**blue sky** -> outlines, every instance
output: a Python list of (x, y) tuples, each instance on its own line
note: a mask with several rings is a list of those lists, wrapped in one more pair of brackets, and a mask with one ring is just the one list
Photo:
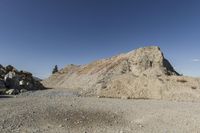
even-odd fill
[(186, 75), (196, 76), (200, 76), (200, 0), (0, 0), (0, 64), (6, 65), (11, 64), (15, 66), (19, 69), (24, 69), (33, 73), (33, 74), (42, 78), (46, 77), (51, 73), (53, 66), (57, 64), (60, 68), (70, 64), (85, 64), (95, 60), (108, 57), (133, 50), (135, 48), (152, 45), (156, 45), (160, 46), (165, 55), (170, 61), (177, 71)]

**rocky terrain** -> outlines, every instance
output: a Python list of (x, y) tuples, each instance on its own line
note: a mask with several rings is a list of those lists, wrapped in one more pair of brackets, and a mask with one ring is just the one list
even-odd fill
[(139, 48), (128, 53), (122, 54), (106, 59), (99, 60), (86, 65), (82, 65), (78, 66), (74, 65), (70, 65), (62, 69), (48, 78), (42, 82), (44, 86), (51, 88), (64, 88), (67, 90), (71, 90), (76, 91), (82, 96), (86, 96), (107, 97), (111, 98), (134, 99), (160, 99), (164, 100), (185, 101), (200, 101), (200, 79), (184, 76), (179, 75), (174, 69), (168, 60), (164, 56), (159, 47), (155, 46), (151, 46), (149, 47)]
[[(0, 133), (135, 133), (151, 133), (170, 132), (181, 133), (200, 132), (200, 114), (199, 110), (200, 106), (200, 79), (180, 75), (177, 73), (158, 47), (153, 46), (138, 49), (128, 53), (97, 61), (82, 66), (70, 65), (60, 70), (44, 81), (39, 81), (34, 78), (31, 73), (17, 70), (11, 66), (4, 67), (0, 65)], [(42, 83), (46, 87), (55, 89), (44, 89)], [(19, 94), (21, 95), (7, 95), (10, 94)], [(38, 90), (36, 91), (28, 91), (30, 90)]]
[(5, 67), (4, 68), (1, 64), (0, 66), (0, 95), (13, 95), (28, 91), (33, 90), (38, 90), (45, 89), (45, 88), (40, 82), (38, 79), (34, 78), (30, 72), (23, 71), (19, 71), (15, 68), (13, 66), (9, 65)]
[(22, 95), (16, 95), (15, 98), (8, 97), (0, 98), (0, 132), (3, 133), (136, 133), (166, 133), (170, 132), (181, 133), (196, 133), (200, 131), (199, 124), (200, 126), (200, 116), (199, 114), (200, 102), (179, 102), (159, 100), (129, 99), (130, 100), (122, 99), (99, 98), (93, 97), (79, 97), (74, 93), (66, 92), (66, 89), (50, 89), (48, 90), (22, 93)]

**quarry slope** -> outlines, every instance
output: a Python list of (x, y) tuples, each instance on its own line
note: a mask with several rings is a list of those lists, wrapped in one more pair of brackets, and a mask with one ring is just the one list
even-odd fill
[(198, 101), (200, 98), (200, 82), (199, 78), (195, 78), (183, 76), (180, 76), (174, 69), (168, 60), (164, 56), (162, 52), (159, 47), (155, 46), (151, 46), (147, 47), (141, 48), (116, 56), (106, 59), (99, 60), (86, 65), (79, 66), (75, 65), (69, 65), (58, 72), (54, 74), (47, 79), (42, 81), (43, 85), (49, 88), (66, 88), (66, 90), (70, 90), (77, 91), (80, 95), (85, 96), (96, 96), (101, 97), (120, 98), (127, 99), (131, 98), (138, 99), (161, 99), (165, 100), (186, 101)]

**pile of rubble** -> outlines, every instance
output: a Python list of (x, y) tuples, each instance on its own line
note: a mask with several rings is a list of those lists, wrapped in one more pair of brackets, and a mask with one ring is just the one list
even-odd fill
[(158, 99), (180, 101), (200, 101), (200, 78), (196, 78), (184, 76), (182, 76), (178, 73), (175, 70), (168, 60), (164, 56), (164, 55), (158, 46), (154, 46), (147, 47), (136, 49), (127, 53), (122, 54), (105, 59), (95, 61), (91, 63), (84, 65), (79, 66), (77, 65), (70, 65), (64, 68), (53, 74), (47, 79), (43, 80), (42, 82), (45, 87), (52, 88), (64, 88), (67, 90), (78, 92), (82, 96), (92, 96), (113, 98), (132, 99)]
[(9, 65), (5, 67), (4, 68), (1, 64), (0, 67), (0, 92), (1, 96), (2, 94), (11, 95), (15, 95), (24, 92), (32, 90), (41, 90), (46, 88), (40, 83), (40, 81), (33, 77), (31, 73), (24, 71), (19, 71), (15, 68), (13, 66)]

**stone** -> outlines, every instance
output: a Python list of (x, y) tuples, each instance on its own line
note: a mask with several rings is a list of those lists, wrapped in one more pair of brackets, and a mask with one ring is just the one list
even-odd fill
[(11, 65), (9, 65), (5, 67), (5, 69), (7, 73), (13, 70), (14, 69), (16, 69)]
[(140, 128), (144, 127), (142, 124), (138, 124)]
[(6, 71), (4, 67), (0, 64), (0, 79), (3, 79), (6, 73)]
[(33, 89), (34, 87), (33, 83), (29, 82), (27, 82), (26, 85), (29, 90), (35, 90)]
[(1, 64), (0, 67), (0, 84), (1, 94), (16, 94), (25, 92), (29, 90), (38, 90), (45, 89), (45, 87), (39, 82), (42, 80), (36, 80), (36, 78), (32, 76), (32, 73), (25, 71), (19, 71), (15, 68), (13, 66), (9, 65), (5, 67), (4, 68)]
[(6, 88), (5, 83), (3, 80), (0, 80), (0, 90), (2, 88)]
[(5, 82), (7, 78), (8, 79), (9, 77), (9, 79), (13, 79), (15, 76), (16, 75), (15, 72), (9, 71), (4, 77)]
[(19, 83), (20, 86), (24, 86), (25, 85), (25, 81), (24, 80), (20, 80)]
[(6, 87), (4, 81), (2, 80), (0, 80), (0, 94), (2, 94), (6, 91)]
[(20, 89), (20, 93), (23, 93), (29, 91), (25, 89)]
[(19, 93), (19, 91), (15, 89), (10, 89), (6, 91), (6, 94), (9, 95), (15, 95)]
[(121, 99), (127, 100), (125, 99), (131, 99), (127, 96), (121, 96)]
[(11, 71), (9, 72), (7, 72), (9, 73), (5, 75), (4, 79), (6, 87), (12, 89), (18, 89), (19, 87), (19, 79), (17, 75), (16, 77), (16, 73)]
[(61, 124), (60, 126), (59, 124), (59, 128), (61, 128), (65, 126)]

